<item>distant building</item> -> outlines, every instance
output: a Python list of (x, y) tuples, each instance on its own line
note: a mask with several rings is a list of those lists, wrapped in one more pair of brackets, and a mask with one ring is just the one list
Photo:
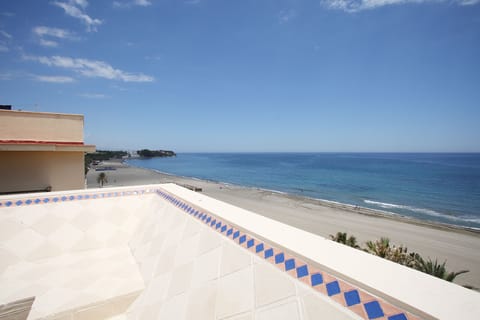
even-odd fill
[(0, 194), (81, 189), (85, 188), (84, 163), (84, 152), (95, 152), (95, 145), (85, 145), (83, 141), (83, 133), (84, 119), (83, 115), (48, 113), (0, 110)]

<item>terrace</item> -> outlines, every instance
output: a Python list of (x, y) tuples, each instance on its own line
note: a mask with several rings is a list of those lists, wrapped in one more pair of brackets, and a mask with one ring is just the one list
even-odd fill
[(351, 248), (172, 184), (53, 192), (49, 193), (0, 196), (0, 318), (19, 319), (22, 312), (30, 319), (305, 319), (471, 319), (474, 314), (480, 315), (480, 294), (476, 292)]

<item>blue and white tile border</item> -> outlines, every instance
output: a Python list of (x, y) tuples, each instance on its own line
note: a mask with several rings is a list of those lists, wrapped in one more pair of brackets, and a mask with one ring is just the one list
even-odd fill
[[(40, 204), (57, 203), (81, 200), (88, 200), (108, 198), (116, 197), (131, 196), (149, 194), (155, 194), (159, 189), (141, 189), (126, 190), (122, 191), (106, 192), (101, 191), (95, 192), (84, 192), (77, 194), (58, 194), (58, 193), (48, 196), (50, 193), (39, 194), (35, 194), (35, 196), (28, 196), (28, 194), (7, 196), (1, 196), (0, 198), (0, 208), (16, 207)], [(1, 200), (2, 197), (5, 200)]]
[(74, 201), (99, 199), (150, 194), (157, 194), (164, 199), (194, 218), (265, 260), (300, 281), (352, 311), (364, 319), (393, 320), (418, 320), (419, 318), (408, 312), (402, 310), (387, 302), (364, 291), (318, 268), (287, 252), (253, 236), (242, 230), (219, 219), (214, 215), (190, 204), (182, 199), (171, 194), (160, 188), (133, 188), (128, 190), (110, 191), (103, 191), (99, 190), (90, 192), (86, 191), (78, 194), (37, 194), (32, 197), (27, 195), (9, 196), (1, 196), (0, 201), (0, 208), (5, 208)]
[(216, 231), (269, 262), (299, 281), (304, 283), (352, 311), (364, 319), (393, 320), (417, 320), (419, 318), (394, 306), (387, 302), (371, 295), (365, 291), (356, 287), (325, 272), (280, 249), (241, 230), (219, 219), (213, 214), (206, 212), (171, 194), (158, 188), (157, 193), (172, 204)]

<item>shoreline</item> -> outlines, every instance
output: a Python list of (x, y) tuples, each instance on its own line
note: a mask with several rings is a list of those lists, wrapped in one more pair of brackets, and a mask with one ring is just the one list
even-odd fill
[[(389, 212), (318, 199), (272, 190), (235, 185), (233, 184), (174, 175), (157, 170), (138, 167), (118, 161), (109, 161), (104, 163), (105, 166), (112, 166), (117, 170), (105, 171), (109, 180), (105, 187), (166, 183), (170, 182), (182, 185), (191, 185), (202, 188), (202, 193), (206, 195), (295, 227), (321, 236), (328, 239), (330, 235), (339, 232), (345, 232), (356, 237), (359, 244), (363, 245), (367, 240), (374, 240), (387, 236), (394, 245), (408, 247), (409, 252), (416, 252), (427, 258), (437, 259), (441, 263), (446, 260), (447, 271), (469, 270), (469, 272), (458, 277), (454, 283), (472, 285), (478, 288), (480, 284), (480, 230), (464, 227), (420, 220)], [(91, 168), (87, 176), (88, 187), (97, 189), (96, 176), (100, 173)]]
[(126, 163), (121, 163), (125, 166), (151, 171), (160, 174), (172, 177), (173, 179), (178, 178), (216, 184), (224, 186), (229, 186), (237, 188), (250, 189), (265, 192), (271, 192), (283, 196), (288, 197), (293, 200), (297, 200), (318, 202), (320, 205), (342, 210), (346, 210), (357, 214), (388, 219), (396, 220), (407, 223), (445, 230), (451, 230), (469, 233), (480, 236), (480, 228), (471, 227), (446, 223), (430, 220), (425, 220), (389, 211), (371, 208), (334, 201), (318, 198), (309, 197), (277, 190), (257, 187), (239, 185), (232, 183), (208, 179), (203, 179), (195, 177), (183, 176), (161, 171), (156, 169), (152, 169), (136, 166)]

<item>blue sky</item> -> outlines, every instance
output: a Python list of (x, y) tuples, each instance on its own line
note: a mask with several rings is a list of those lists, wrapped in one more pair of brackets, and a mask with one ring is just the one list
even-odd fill
[(0, 104), (12, 104), (16, 109), (85, 114), (85, 140), (102, 148), (128, 149), (161, 148), (182, 152), (249, 151), (321, 151), (480, 152), (480, 0), (326, 0), (322, 1), (278, 0), (119, 0), (115, 1), (59, 0), (42, 1), (17, 0), (0, 2)]

